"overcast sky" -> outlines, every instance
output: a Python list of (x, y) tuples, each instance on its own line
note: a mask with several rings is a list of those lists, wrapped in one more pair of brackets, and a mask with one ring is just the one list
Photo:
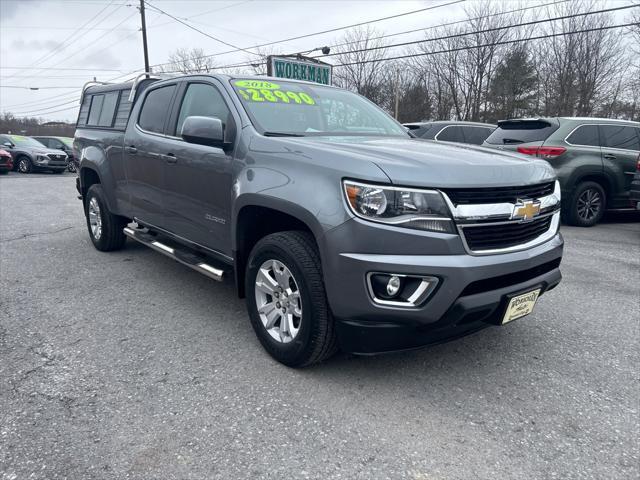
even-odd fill
[[(10, 111), (19, 116), (28, 115), (54, 120), (75, 121), (79, 88), (94, 77), (102, 81), (128, 78), (143, 68), (143, 59), (138, 0), (0, 0), (0, 111)], [(244, 47), (334, 28), (449, 2), (453, 0), (148, 0), (151, 4), (228, 43)], [(150, 64), (164, 63), (175, 49), (198, 47), (211, 54), (231, 50), (227, 47), (147, 7), (147, 21)], [(374, 27), (384, 33), (394, 33), (462, 19), (463, 3), (374, 23)], [(292, 53), (338, 42), (341, 32), (336, 32), (284, 43), (274, 47), (278, 53)], [(246, 62), (249, 56), (245, 51), (215, 57), (216, 65)], [(396, 41), (407, 41), (423, 38), (423, 33), (399, 36)], [(514, 8), (527, 1), (504, 0), (504, 6)]]

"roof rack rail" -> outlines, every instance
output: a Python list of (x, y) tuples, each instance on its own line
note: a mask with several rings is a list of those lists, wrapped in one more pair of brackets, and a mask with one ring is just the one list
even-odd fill
[(133, 83), (128, 99), (129, 102), (133, 102), (135, 98), (137, 89), (141, 81), (151, 78), (158, 80), (166, 79), (175, 77), (177, 75), (159, 73), (159, 74), (149, 72), (145, 72), (140, 74), (134, 79)]
[(85, 92), (88, 87), (94, 84), (99, 85), (108, 85), (112, 83), (110, 82), (103, 82), (95, 80), (90, 80), (92, 81), (88, 81), (83, 85), (82, 90), (81, 97), (79, 102), (81, 105), (84, 98), (84, 96)]

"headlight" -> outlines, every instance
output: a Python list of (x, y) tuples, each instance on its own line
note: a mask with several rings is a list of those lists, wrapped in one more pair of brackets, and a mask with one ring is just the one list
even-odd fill
[(439, 192), (431, 190), (418, 190), (386, 186), (370, 185), (349, 181), (343, 181), (344, 189), (348, 204), (353, 213), (358, 217), (377, 222), (409, 228), (447, 233), (455, 233), (453, 222), (448, 208), (442, 196)]

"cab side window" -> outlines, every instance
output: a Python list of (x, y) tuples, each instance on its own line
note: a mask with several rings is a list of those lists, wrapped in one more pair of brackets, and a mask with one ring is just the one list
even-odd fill
[(604, 147), (614, 148), (640, 151), (640, 140), (636, 132), (637, 128), (629, 126), (617, 125), (601, 125), (601, 130), (603, 138)]
[(164, 127), (170, 105), (176, 88), (175, 84), (158, 88), (150, 91), (146, 97), (138, 118), (138, 123), (139, 127), (146, 131), (154, 133), (164, 133)]
[(190, 116), (195, 116), (214, 117), (221, 120), (225, 128), (226, 133), (227, 127), (233, 123), (233, 119), (230, 110), (218, 89), (212, 85), (201, 83), (190, 83), (187, 88), (182, 103), (177, 121), (176, 128), (173, 133), (176, 136), (180, 136), (185, 119)]
[(486, 139), (492, 133), (493, 129), (484, 127), (469, 126), (463, 127), (465, 139), (465, 143), (479, 145), (481, 145)]
[(419, 138), (423, 138), (423, 135), (429, 130), (430, 126), (428, 125), (420, 127), (409, 131), (415, 135)]
[(449, 126), (444, 128), (441, 132), (436, 135), (436, 140), (441, 141), (464, 143), (465, 140), (462, 127), (458, 126)]
[(116, 104), (118, 100), (119, 92), (109, 92), (104, 94), (94, 95), (92, 97), (88, 118), (87, 125), (92, 126), (111, 127), (115, 111)]
[(567, 142), (573, 145), (588, 146), (600, 146), (600, 142), (598, 129), (598, 125), (581, 125), (571, 133), (567, 139)]

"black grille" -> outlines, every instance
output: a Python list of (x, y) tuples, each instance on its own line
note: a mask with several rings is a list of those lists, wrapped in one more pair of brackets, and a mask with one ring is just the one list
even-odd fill
[(469, 248), (473, 251), (479, 251), (506, 248), (523, 244), (533, 240), (547, 231), (548, 231), (552, 220), (552, 215), (524, 223), (510, 223), (498, 225), (490, 225), (476, 226), (463, 228), (463, 233)]
[(462, 297), (499, 289), (526, 282), (536, 277), (540, 276), (553, 270), (560, 266), (561, 259), (558, 258), (544, 264), (525, 270), (473, 282), (464, 289), (460, 296)]
[(52, 161), (56, 161), (60, 162), (64, 161), (65, 157), (64, 155), (50, 154), (48, 154), (48, 156)]
[(554, 190), (554, 182), (540, 184), (527, 186), (515, 187), (482, 188), (468, 189), (449, 189), (445, 191), (454, 205), (465, 204), (509, 203), (516, 203), (518, 199), (535, 199), (552, 194)]

